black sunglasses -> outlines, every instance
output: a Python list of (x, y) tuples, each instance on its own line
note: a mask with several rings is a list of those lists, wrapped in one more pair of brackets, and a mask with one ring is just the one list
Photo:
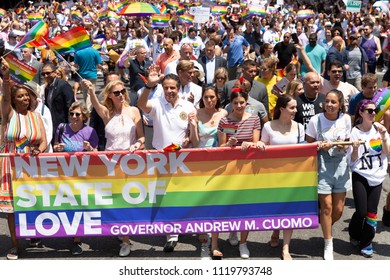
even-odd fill
[(367, 111), (369, 115), (370, 114), (371, 115), (375, 112), (376, 114), (376, 109), (374, 109), (368, 108), (370, 109), (365, 109), (362, 111)]
[(121, 89), (123, 90), (114, 91), (112, 92), (116, 97), (120, 95), (120, 94), (125, 95), (126, 91), (126, 89)]
[(73, 112), (69, 112), (69, 114), (72, 118), (74, 116), (79, 117), (83, 114), (79, 113)]
[(54, 72), (55, 71), (50, 71), (52, 72), (41, 72), (41, 76), (47, 76)]
[(331, 73), (335, 74), (338, 73), (343, 73), (343, 70), (331, 70)]

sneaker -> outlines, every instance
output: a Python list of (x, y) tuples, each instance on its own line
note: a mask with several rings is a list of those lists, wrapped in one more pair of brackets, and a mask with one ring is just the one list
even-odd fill
[(18, 249), (15, 247), (14, 247), (10, 249), (7, 254), (6, 258), (9, 260), (17, 260), (18, 258)]
[(244, 244), (240, 244), (239, 247), (240, 255), (242, 259), (248, 259), (250, 257), (250, 253), (248, 248), (247, 247), (247, 243), (242, 243)]
[(71, 251), (72, 255), (78, 255), (82, 254), (83, 251), (81, 246), (81, 242), (74, 242), (72, 246)]
[(42, 246), (42, 239), (38, 238), (31, 238), (30, 243), (30, 247), (33, 248), (41, 248)]
[(366, 258), (372, 258), (373, 256), (373, 249), (371, 243), (370, 245), (362, 249), (361, 252), (362, 256)]
[(352, 246), (357, 247), (359, 245), (360, 241), (351, 237), (350, 238), (350, 242)]
[(238, 240), (237, 233), (238, 232), (230, 232), (229, 237), (228, 239), (231, 246), (237, 246), (239, 242)]
[(325, 240), (324, 253), (324, 260), (334, 260), (333, 251), (333, 239), (327, 239), (329, 240)]
[(120, 257), (125, 257), (129, 255), (130, 255), (131, 251), (131, 245), (128, 243), (123, 243), (120, 245), (121, 247), (119, 254)]

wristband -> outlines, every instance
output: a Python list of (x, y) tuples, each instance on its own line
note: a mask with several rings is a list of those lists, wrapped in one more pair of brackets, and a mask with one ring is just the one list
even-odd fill
[(153, 88), (151, 87), (150, 87), (146, 84), (145, 83), (145, 88), (151, 90)]

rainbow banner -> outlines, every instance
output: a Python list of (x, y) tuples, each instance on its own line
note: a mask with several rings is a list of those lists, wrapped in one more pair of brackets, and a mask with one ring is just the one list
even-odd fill
[(188, 234), (209, 232), (252, 231), (279, 229), (305, 229), (318, 227), (317, 174), (317, 144), (304, 144), (302, 145), (270, 146), (263, 152), (253, 148), (244, 153), (238, 148), (187, 149), (173, 152), (153, 151), (125, 152), (69, 153), (41, 154), (35, 158), (27, 154), (10, 154), (12, 170), (16, 230), (18, 238), (47, 237), (145, 235)]
[(16, 48), (21, 47), (19, 46), (34, 47), (38, 47), (44, 45), (45, 45), (44, 38), (48, 37), (49, 28), (47, 24), (43, 21), (40, 21), (34, 25), (26, 34), (21, 41), (17, 44)]
[(383, 116), (386, 111), (390, 106), (390, 89), (386, 88), (383, 88), (379, 90), (372, 99), (372, 101), (376, 104), (377, 112), (375, 117), (375, 121), (377, 121), (377, 122), (381, 120)]
[(217, 15), (226, 14), (227, 12), (227, 7), (225, 6), (214, 6), (212, 7), (211, 8), (211, 12), (213, 15)]
[(60, 54), (64, 54), (73, 52), (92, 46), (89, 35), (85, 29), (81, 26), (72, 29), (51, 39), (47, 40), (49, 46)]
[(22, 84), (25, 82), (31, 81), (37, 72), (37, 69), (36, 69), (29, 65), (23, 62), (16, 57), (11, 54), (8, 54), (5, 58), (5, 59), (8, 63), (10, 68), (10, 73), (11, 79), (17, 82), (18, 83)]
[(154, 14), (151, 16), (152, 22), (151, 27), (154, 28), (158, 28), (169, 27), (170, 14)]
[(252, 16), (264, 16), (266, 15), (266, 11), (264, 7), (256, 6), (250, 6), (249, 9), (249, 15)]

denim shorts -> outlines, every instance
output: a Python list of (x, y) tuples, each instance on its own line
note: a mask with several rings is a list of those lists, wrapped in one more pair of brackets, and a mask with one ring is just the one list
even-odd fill
[(348, 158), (346, 154), (342, 156), (331, 156), (325, 151), (319, 151), (318, 156), (318, 194), (344, 193), (352, 188), (351, 178), (351, 174), (348, 162)]

